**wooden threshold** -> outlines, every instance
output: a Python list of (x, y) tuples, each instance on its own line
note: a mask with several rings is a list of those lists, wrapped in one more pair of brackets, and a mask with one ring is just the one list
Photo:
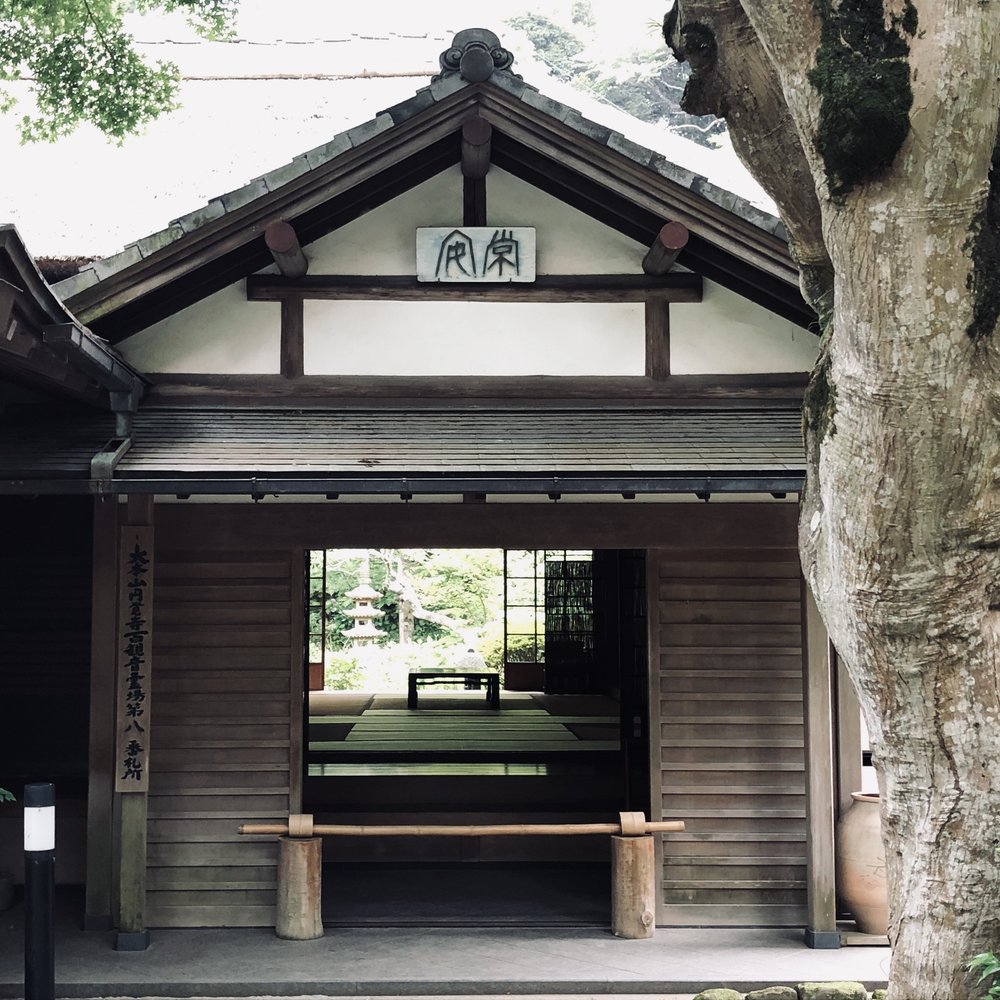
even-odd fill
[(841, 947), (865, 946), (870, 947), (889, 947), (890, 942), (886, 935), (869, 934), (855, 931), (841, 931), (840, 935)]

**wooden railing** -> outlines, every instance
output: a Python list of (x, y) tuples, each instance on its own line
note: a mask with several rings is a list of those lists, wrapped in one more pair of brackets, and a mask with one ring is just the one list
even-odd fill
[(315, 824), (311, 814), (291, 814), (286, 824), (246, 824), (239, 826), (239, 834), (281, 836), (277, 876), (276, 934), (280, 937), (298, 941), (323, 936), (320, 907), (321, 893), (322, 836), (513, 836), (524, 835), (569, 836), (604, 834), (612, 836), (611, 929), (614, 935), (631, 939), (652, 937), (655, 921), (655, 874), (653, 834), (684, 832), (683, 821), (648, 821), (642, 812), (621, 812), (617, 823), (548, 823), (436, 825), (420, 824), (374, 825), (352, 824)]

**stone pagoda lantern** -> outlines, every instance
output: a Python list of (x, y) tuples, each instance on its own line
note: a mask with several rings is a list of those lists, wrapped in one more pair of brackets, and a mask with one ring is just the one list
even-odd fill
[(359, 573), (359, 584), (344, 595), (355, 602), (354, 607), (349, 613), (354, 620), (354, 626), (343, 631), (343, 635), (351, 639), (354, 647), (372, 644), (386, 634), (374, 624), (375, 619), (383, 616), (384, 612), (374, 607), (374, 602), (382, 595), (370, 584), (370, 567), (368, 554), (366, 551)]

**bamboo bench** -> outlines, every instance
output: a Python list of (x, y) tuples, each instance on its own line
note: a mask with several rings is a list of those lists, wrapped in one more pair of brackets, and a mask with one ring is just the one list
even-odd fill
[(408, 709), (418, 709), (418, 685), (452, 683), (457, 681), (485, 683), (487, 705), (492, 709), (499, 710), (500, 705), (499, 684), (499, 673), (494, 671), (482, 671), (446, 670), (434, 671), (425, 670), (410, 672), (408, 676), (408, 690), (407, 705)]

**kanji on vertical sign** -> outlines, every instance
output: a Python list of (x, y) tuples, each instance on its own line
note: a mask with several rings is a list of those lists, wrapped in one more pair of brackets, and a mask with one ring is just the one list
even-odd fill
[(115, 791), (148, 791), (149, 718), (149, 688), (151, 661), (152, 576), (152, 529), (147, 526), (130, 526), (122, 529), (118, 574), (119, 596), (117, 677), (118, 704), (116, 718), (116, 762)]

